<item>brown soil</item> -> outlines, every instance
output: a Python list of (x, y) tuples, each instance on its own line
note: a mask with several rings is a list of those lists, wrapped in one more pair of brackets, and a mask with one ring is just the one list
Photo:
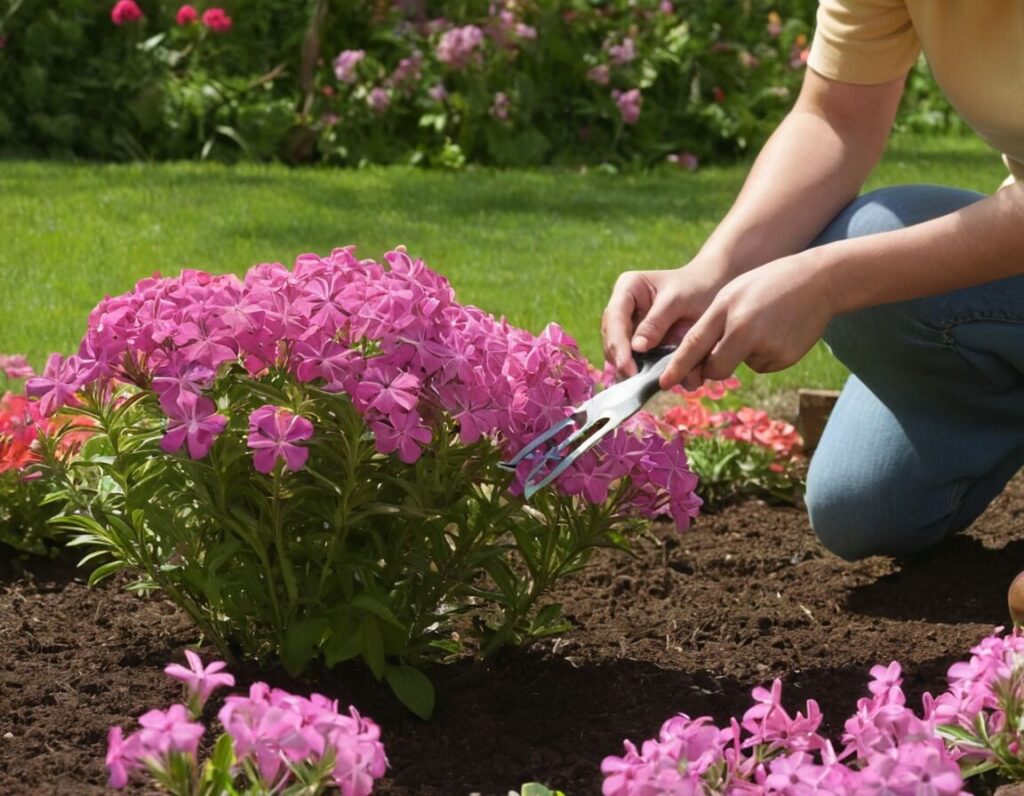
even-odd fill
[[(683, 536), (661, 527), (636, 544), (635, 558), (601, 552), (590, 567), (557, 592), (577, 629), (533, 649), (509, 652), (483, 666), (465, 662), (431, 671), (439, 693), (436, 717), (427, 724), (402, 711), (386, 690), (353, 668), (316, 683), (294, 684), (282, 676), (265, 675), (273, 683), (329, 693), (357, 706), (381, 724), (392, 768), (376, 792), (393, 796), (503, 796), (526, 781), (537, 780), (575, 795), (600, 793), (600, 760), (621, 751), (621, 740), (652, 737), (662, 721), (678, 711), (723, 719), (746, 708), (751, 687), (782, 676), (785, 702), (796, 709), (809, 697), (819, 701), (835, 735), (864, 692), (869, 666), (901, 660), (910, 703), (916, 705), (923, 690), (942, 691), (946, 668), (996, 625), (1007, 622), (1006, 587), (1024, 563), (1024, 542), (1017, 533), (1024, 522), (1024, 480), (1017, 480), (970, 531), (913, 560), (898, 563), (878, 558), (849, 565), (821, 550), (800, 511), (748, 502), (704, 518)], [(4, 555), (0, 565), (0, 794), (91, 794), (103, 792), (105, 735), (112, 723), (130, 727), (139, 713), (178, 699), (178, 689), (161, 672), (196, 636), (186, 619), (165, 601), (126, 594), (114, 585), (89, 589), (68, 559), (21, 563)]]

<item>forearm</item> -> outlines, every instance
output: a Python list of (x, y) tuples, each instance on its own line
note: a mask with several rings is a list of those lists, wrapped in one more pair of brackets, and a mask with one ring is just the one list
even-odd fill
[(937, 294), (1024, 273), (1024, 186), (1017, 183), (959, 211), (900, 230), (840, 241), (808, 252), (821, 276), (823, 289), (834, 312), (840, 313), (880, 304)]
[(803, 250), (857, 193), (882, 154), (902, 88), (901, 80), (879, 86), (866, 87), (835, 84), (809, 72), (800, 99), (763, 148), (730, 211), (710, 237), (696, 259), (720, 270), (727, 279), (776, 259)]

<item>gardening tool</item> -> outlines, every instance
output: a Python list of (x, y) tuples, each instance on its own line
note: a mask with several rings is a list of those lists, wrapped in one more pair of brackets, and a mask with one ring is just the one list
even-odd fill
[[(660, 390), (658, 381), (674, 352), (674, 348), (660, 347), (644, 353), (633, 353), (639, 369), (637, 374), (605, 389), (573, 410), (571, 415), (556, 423), (526, 444), (514, 457), (499, 466), (514, 471), (522, 461), (536, 455), (540, 456), (524, 481), (524, 496), (527, 500), (540, 489), (549, 484), (601, 439), (642, 408), (648, 399)], [(554, 442), (558, 433), (575, 428), (572, 434), (560, 442)], [(546, 466), (552, 468), (545, 473)]]

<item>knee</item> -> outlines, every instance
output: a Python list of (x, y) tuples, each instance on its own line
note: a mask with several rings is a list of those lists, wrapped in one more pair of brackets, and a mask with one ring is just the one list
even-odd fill
[(821, 544), (832, 553), (850, 562), (877, 555), (898, 556), (919, 552), (940, 542), (946, 535), (949, 528), (949, 517), (933, 518), (906, 502), (901, 507), (896, 500), (885, 498), (883, 485), (878, 489), (856, 488), (848, 482), (812, 466), (809, 474), (805, 499), (811, 527)]
[(902, 185), (878, 189), (857, 197), (836, 216), (811, 245), (815, 246), (856, 237), (897, 230), (953, 212), (983, 198), (983, 194), (962, 189), (930, 185)]
[(869, 509), (864, 500), (859, 500), (846, 489), (818, 475), (814, 477), (812, 472), (808, 478), (805, 500), (811, 527), (821, 544), (829, 551), (847, 561), (855, 561), (878, 553), (875, 533), (877, 517), (871, 517)]

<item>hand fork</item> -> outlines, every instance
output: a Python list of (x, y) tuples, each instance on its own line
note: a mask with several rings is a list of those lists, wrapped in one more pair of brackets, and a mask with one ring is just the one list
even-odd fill
[[(640, 370), (637, 374), (606, 389), (574, 409), (570, 416), (555, 424), (525, 445), (513, 458), (500, 464), (504, 468), (514, 471), (522, 461), (536, 454), (542, 454), (530, 471), (524, 483), (524, 496), (527, 500), (540, 489), (548, 485), (600, 440), (641, 409), (648, 399), (660, 390), (658, 382), (674, 352), (675, 348), (658, 348), (649, 352), (633, 354)], [(561, 432), (577, 426), (576, 432), (542, 453), (541, 448)], [(553, 468), (544, 476), (543, 471), (549, 465)]]

